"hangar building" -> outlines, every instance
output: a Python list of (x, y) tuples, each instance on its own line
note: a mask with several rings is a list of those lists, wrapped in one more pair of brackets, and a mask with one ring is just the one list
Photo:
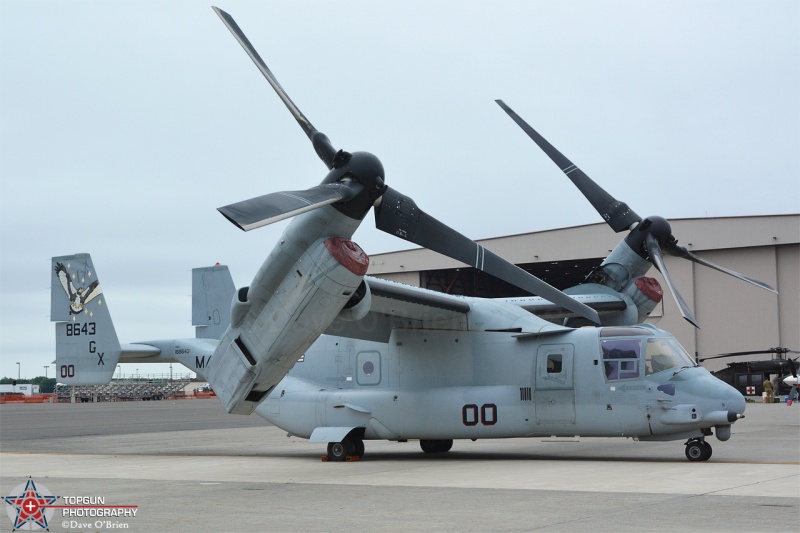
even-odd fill
[[(693, 311), (702, 329), (697, 329), (683, 319), (662, 277), (654, 267), (647, 275), (657, 279), (664, 289), (664, 298), (646, 321), (672, 333), (690, 353), (705, 357), (723, 353), (779, 347), (800, 350), (800, 214), (781, 215), (672, 219), (670, 223), (681, 244), (706, 260), (769, 284), (779, 291), (776, 295), (717, 271), (679, 258), (665, 256), (666, 265), (686, 302)], [(612, 232), (605, 223), (587, 225), (500, 237), (477, 241), (481, 245), (562, 290), (581, 283), (602, 261), (625, 235)], [(369, 275), (448, 293), (485, 297), (503, 297), (525, 295), (523, 291), (451, 259), (425, 249), (414, 249), (370, 256)], [(726, 362), (769, 359), (770, 354), (707, 361), (702, 364), (711, 371), (725, 368)]]

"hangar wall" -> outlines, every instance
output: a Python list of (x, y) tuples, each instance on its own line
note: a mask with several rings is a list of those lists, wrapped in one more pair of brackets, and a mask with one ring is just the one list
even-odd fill
[[(684, 298), (694, 311), (702, 329), (696, 329), (683, 319), (660, 274), (653, 267), (647, 275), (657, 278), (666, 292), (663, 301), (647, 321), (672, 332), (690, 353), (698, 353), (700, 357), (729, 352), (782, 347), (800, 351), (800, 214), (784, 215), (676, 219), (670, 221), (674, 233), (689, 250), (714, 263), (770, 284), (779, 291), (776, 295), (709, 268), (688, 261), (666, 256), (666, 264)], [(624, 236), (615, 234), (603, 223), (589, 225), (500, 237), (478, 241), (481, 245), (516, 264), (561, 261), (605, 257)], [(467, 268), (463, 264), (425, 249), (414, 249), (371, 256), (368, 274), (416, 286), (420, 285), (422, 271)], [(770, 355), (738, 357), (707, 362), (703, 365), (712, 370), (724, 368), (729, 361), (764, 359)]]

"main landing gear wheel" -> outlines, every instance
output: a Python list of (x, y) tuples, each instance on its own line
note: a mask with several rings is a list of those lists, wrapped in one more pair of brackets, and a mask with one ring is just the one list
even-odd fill
[(453, 439), (431, 440), (420, 440), (420, 446), (423, 452), (428, 453), (444, 453), (449, 451), (452, 447), (453, 443)]
[(328, 443), (327, 450), (327, 456), (329, 461), (338, 461), (336, 462), (346, 461), (348, 457), (360, 459), (364, 453), (364, 444), (362, 439), (347, 437), (340, 442), (334, 442)]
[(712, 449), (709, 443), (704, 440), (698, 439), (687, 441), (685, 452), (687, 458), (691, 461), (706, 461), (712, 456)]

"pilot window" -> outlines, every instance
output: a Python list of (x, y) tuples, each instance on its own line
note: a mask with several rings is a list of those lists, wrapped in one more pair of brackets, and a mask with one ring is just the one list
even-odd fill
[(604, 368), (606, 379), (610, 380), (633, 379), (640, 377), (640, 360), (641, 340), (637, 339), (611, 339), (602, 341), (602, 347)]

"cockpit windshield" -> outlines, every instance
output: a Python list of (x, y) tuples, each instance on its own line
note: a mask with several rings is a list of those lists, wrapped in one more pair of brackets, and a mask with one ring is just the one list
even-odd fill
[(695, 366), (694, 362), (690, 356), (676, 340), (672, 338), (649, 338), (646, 344), (645, 360), (646, 376), (667, 370), (672, 369)]
[(601, 341), (604, 372), (607, 380), (617, 380), (636, 379), (668, 370), (675, 370), (695, 366), (693, 360), (678, 342), (672, 337), (656, 337), (632, 336), (628, 338), (608, 338)]

